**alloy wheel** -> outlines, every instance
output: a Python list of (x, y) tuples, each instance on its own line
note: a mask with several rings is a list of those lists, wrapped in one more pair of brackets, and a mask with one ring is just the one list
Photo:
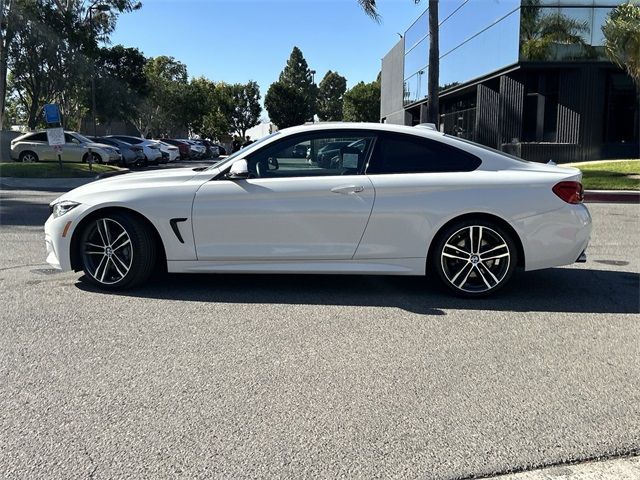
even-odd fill
[(133, 261), (133, 252), (131, 239), (125, 228), (118, 222), (110, 218), (99, 218), (92, 224), (82, 247), (82, 253), (86, 271), (98, 282), (105, 285), (111, 285), (122, 281), (129, 272)]
[(508, 242), (496, 231), (486, 226), (480, 225), (470, 225), (458, 230), (449, 237), (441, 249), (441, 267), (447, 281), (455, 288), (466, 293), (480, 294), (494, 289), (500, 285), (508, 274), (511, 261), (511, 253)]
[(32, 163), (37, 162), (37, 158), (34, 153), (29, 152), (27, 152), (22, 155), (22, 162), (25, 163)]

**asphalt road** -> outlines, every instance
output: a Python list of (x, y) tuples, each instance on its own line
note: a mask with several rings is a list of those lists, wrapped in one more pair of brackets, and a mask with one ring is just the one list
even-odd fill
[(640, 210), (637, 205), (591, 204), (595, 227), (587, 264), (516, 275), (511, 287), (494, 299), (466, 301), (449, 297), (422, 279), (354, 276), (166, 276), (131, 294), (107, 294), (89, 288), (76, 273), (52, 274), (44, 264), (43, 226), (48, 203), (57, 194), (3, 190), (0, 195), (0, 478), (224, 478), (303, 477), (465, 478), (640, 451)]

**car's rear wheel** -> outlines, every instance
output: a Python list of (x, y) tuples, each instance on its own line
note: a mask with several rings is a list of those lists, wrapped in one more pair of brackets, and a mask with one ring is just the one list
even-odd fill
[(510, 232), (496, 223), (482, 219), (475, 220), (471, 219), (456, 223), (448, 227), (439, 235), (432, 253), (431, 264), (442, 283), (451, 291), (457, 295), (467, 297), (480, 297), (492, 294), (502, 288), (509, 280), (517, 264), (517, 248)]
[(79, 244), (82, 267), (87, 279), (92, 283), (106, 289), (118, 289), (129, 288), (139, 285), (147, 280), (153, 270), (156, 260), (156, 247), (152, 234), (147, 226), (129, 214), (116, 212), (98, 216), (92, 219), (82, 231)]
[(24, 151), (20, 153), (19, 157), (19, 161), (25, 163), (31, 163), (38, 162), (39, 160), (38, 156), (35, 152), (29, 151)]

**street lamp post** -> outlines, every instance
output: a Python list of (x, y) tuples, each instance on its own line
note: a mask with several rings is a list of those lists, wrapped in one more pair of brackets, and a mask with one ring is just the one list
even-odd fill
[[(93, 136), (97, 136), (96, 121), (96, 107), (95, 84), (95, 76), (96, 72), (95, 63), (95, 57), (92, 62), (91, 88), (92, 104), (92, 114), (93, 132)], [(93, 10), (105, 12), (110, 10), (109, 5), (103, 4), (99, 4), (88, 7), (89, 19), (89, 23), (91, 28), (93, 28), (93, 16), (92, 14)]]
[[(312, 84), (315, 84), (315, 77), (316, 71), (314, 70), (310, 70), (310, 73), (312, 77)], [(315, 113), (312, 112), (311, 121), (311, 122), (315, 122)], [(315, 103), (315, 98), (314, 100), (314, 105)]]

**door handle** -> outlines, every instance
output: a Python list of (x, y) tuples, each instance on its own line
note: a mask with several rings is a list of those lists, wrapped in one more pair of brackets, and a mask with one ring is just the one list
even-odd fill
[(364, 186), (354, 185), (346, 185), (344, 186), (340, 186), (334, 187), (330, 190), (334, 193), (345, 194), (361, 193), (364, 189)]

